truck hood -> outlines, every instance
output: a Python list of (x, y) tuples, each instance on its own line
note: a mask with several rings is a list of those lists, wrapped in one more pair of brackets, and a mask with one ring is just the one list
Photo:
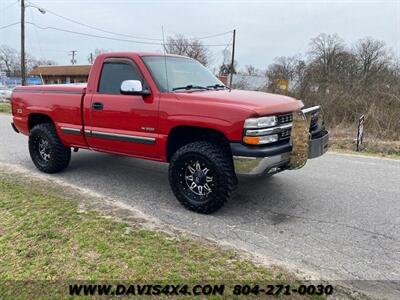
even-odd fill
[(214, 91), (204, 91), (182, 92), (176, 93), (176, 97), (180, 100), (196, 102), (206, 102), (208, 106), (213, 103), (217, 106), (224, 106), (228, 105), (235, 106), (242, 109), (252, 111), (254, 115), (262, 116), (263, 115), (276, 114), (289, 112), (301, 109), (303, 105), (302, 101), (296, 99), (291, 97), (275, 94), (254, 91), (234, 90), (216, 90)]

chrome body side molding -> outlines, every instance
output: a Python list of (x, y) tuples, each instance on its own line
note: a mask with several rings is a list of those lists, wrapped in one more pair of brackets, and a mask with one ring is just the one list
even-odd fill
[(81, 129), (76, 128), (64, 127), (63, 126), (60, 128), (63, 133), (75, 135), (81, 135)]
[(91, 130), (85, 130), (85, 135), (89, 137), (92, 137), (106, 139), (120, 141), (130, 142), (144, 144), (154, 144), (156, 139), (151, 137), (146, 137), (130, 135), (111, 133), (99, 131)]

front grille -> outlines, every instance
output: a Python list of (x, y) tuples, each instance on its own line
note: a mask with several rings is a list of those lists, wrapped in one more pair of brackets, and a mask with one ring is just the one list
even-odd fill
[(292, 129), (286, 129), (279, 133), (279, 140), (285, 140), (290, 138), (291, 130)]
[[(289, 113), (287, 114), (278, 115), (277, 117), (279, 126), (280, 125), (284, 125), (292, 122), (293, 120), (293, 113)], [(290, 137), (291, 129), (286, 129), (279, 133), (279, 141), (283, 141), (289, 139)]]
[(310, 131), (314, 131), (318, 126), (318, 119), (319, 115), (320, 114), (316, 113), (311, 116), (310, 127)]
[(278, 123), (281, 124), (291, 123), (293, 120), (293, 114), (291, 113), (289, 114), (280, 115), (276, 118), (278, 118)]
[[(293, 114), (291, 113), (287, 114), (285, 114), (277, 116), (278, 120), (278, 124), (284, 124), (291, 123), (293, 120)], [(314, 115), (313, 115), (310, 122), (310, 129), (311, 131), (317, 128), (318, 124), (318, 113)]]

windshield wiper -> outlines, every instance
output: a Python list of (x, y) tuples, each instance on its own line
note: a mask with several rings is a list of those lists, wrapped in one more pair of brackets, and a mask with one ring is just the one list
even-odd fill
[(190, 90), (195, 89), (210, 90), (208, 89), (210, 88), (196, 85), (188, 85), (186, 86), (180, 87), (176, 87), (172, 89), (172, 91), (181, 90)]
[(216, 89), (220, 88), (224, 89), (227, 88), (225, 85), (221, 84), (216, 84), (214, 85), (210, 85), (206, 87), (208, 88), (212, 88)]

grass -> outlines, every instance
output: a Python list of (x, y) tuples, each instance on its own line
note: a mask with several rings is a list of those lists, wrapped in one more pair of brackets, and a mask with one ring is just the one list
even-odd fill
[[(11, 299), (42, 298), (44, 293), (53, 298), (67, 296), (67, 282), (76, 284), (79, 280), (100, 282), (121, 281), (139, 283), (185, 283), (189, 284), (206, 283), (224, 283), (233, 285), (240, 282), (253, 283), (261, 283), (281, 281), (299, 284), (295, 277), (277, 268), (267, 268), (241, 258), (232, 250), (221, 249), (217, 245), (188, 237), (181, 234), (172, 235), (143, 228), (140, 224), (133, 224), (105, 217), (98, 211), (88, 208), (83, 209), (79, 204), (81, 195), (67, 194), (56, 187), (48, 187), (49, 183), (19, 178), (0, 172), (0, 293), (2, 297)], [(39, 288), (43, 286), (53, 285), (53, 290)], [(321, 299), (315, 295), (312, 299)]]
[(396, 140), (386, 140), (380, 139), (374, 136), (366, 134), (363, 143), (360, 148), (360, 151), (356, 152), (356, 145), (354, 139), (355, 138), (354, 133), (342, 128), (333, 128), (329, 130), (330, 132), (330, 149), (341, 152), (354, 153), (366, 155), (395, 158), (400, 159), (400, 141)]
[(11, 113), (11, 107), (9, 103), (0, 103), (0, 113)]

